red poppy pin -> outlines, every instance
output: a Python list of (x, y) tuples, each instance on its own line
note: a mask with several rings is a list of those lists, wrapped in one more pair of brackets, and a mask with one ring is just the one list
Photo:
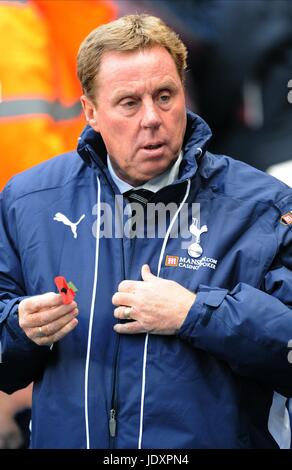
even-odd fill
[(58, 276), (54, 278), (55, 283), (62, 298), (63, 304), (69, 304), (74, 300), (75, 294), (78, 290), (72, 282), (67, 283), (66, 279), (62, 276)]

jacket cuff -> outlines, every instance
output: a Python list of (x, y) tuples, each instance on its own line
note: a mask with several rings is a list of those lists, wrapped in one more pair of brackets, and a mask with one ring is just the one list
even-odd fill
[(25, 298), (27, 298), (24, 296), (22, 297), (17, 297), (12, 299), (8, 301), (7, 302), (1, 314), (0, 315), (0, 324), (4, 322), (9, 316), (11, 314), (17, 314), (18, 310), (18, 306), (21, 301)]
[(207, 325), (214, 311), (214, 309), (219, 307), (224, 300), (229, 291), (227, 289), (223, 289), (215, 287), (211, 287), (200, 285), (194, 303), (189, 311), (187, 316), (178, 333), (182, 338), (188, 338), (189, 336), (193, 336), (196, 325), (198, 322), (203, 325)]
[(26, 335), (22, 329), (19, 324), (18, 315), (18, 311), (19, 303), (24, 299), (29, 296), (19, 297), (11, 300), (7, 304), (1, 316), (0, 321), (0, 325), (4, 326), (9, 333), (11, 338), (19, 344), (21, 344), (22, 348), (24, 349), (28, 348), (29, 350), (34, 344)]

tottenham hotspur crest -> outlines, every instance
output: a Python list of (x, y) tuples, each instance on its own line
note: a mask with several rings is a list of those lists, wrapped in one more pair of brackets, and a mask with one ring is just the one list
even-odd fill
[(193, 221), (189, 229), (191, 233), (195, 238), (195, 243), (192, 243), (188, 248), (188, 255), (194, 258), (198, 258), (202, 255), (203, 251), (202, 247), (200, 245), (200, 238), (201, 234), (207, 232), (208, 230), (207, 225), (205, 225), (200, 228), (198, 226), (198, 219), (194, 218), (193, 217)]

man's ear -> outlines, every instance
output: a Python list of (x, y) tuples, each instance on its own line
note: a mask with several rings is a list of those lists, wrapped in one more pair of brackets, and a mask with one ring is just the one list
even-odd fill
[(80, 99), (85, 116), (86, 119), (89, 125), (97, 132), (99, 132), (99, 129), (97, 123), (96, 113), (96, 109), (95, 105), (91, 102), (91, 100), (84, 95), (83, 94), (80, 98)]

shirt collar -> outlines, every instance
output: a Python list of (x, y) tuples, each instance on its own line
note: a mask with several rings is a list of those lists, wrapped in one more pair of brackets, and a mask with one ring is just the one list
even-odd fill
[(138, 187), (134, 187), (129, 184), (120, 178), (113, 169), (109, 155), (107, 155), (107, 163), (109, 172), (113, 180), (119, 189), (122, 194), (132, 189), (139, 189), (141, 188), (149, 190), (153, 192), (157, 192), (164, 187), (174, 182), (178, 178), (179, 172), (179, 167), (182, 160), (182, 152), (180, 152), (179, 156), (174, 164), (162, 174), (148, 181), (142, 185)]

